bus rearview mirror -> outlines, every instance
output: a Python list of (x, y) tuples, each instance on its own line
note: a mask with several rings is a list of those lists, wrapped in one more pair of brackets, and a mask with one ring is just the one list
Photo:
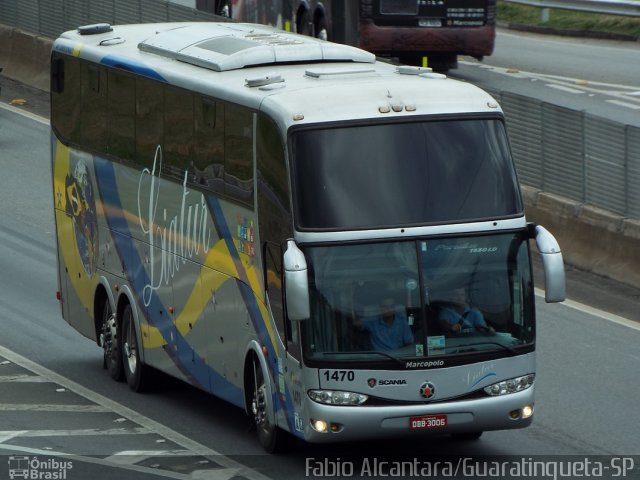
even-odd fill
[(289, 320), (304, 320), (309, 319), (310, 315), (307, 263), (303, 253), (293, 240), (287, 240), (286, 247), (283, 258), (285, 283), (285, 291), (287, 312)]
[(548, 303), (561, 302), (565, 300), (566, 293), (564, 264), (560, 247), (554, 236), (542, 226), (535, 225), (533, 229), (538, 250), (540, 254), (543, 265), (545, 281), (545, 301)]

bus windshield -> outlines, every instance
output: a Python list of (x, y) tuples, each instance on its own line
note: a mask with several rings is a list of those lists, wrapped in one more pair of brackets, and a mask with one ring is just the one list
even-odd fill
[(305, 250), (310, 270), (311, 319), (302, 323), (305, 352), (308, 359), (316, 361), (346, 361), (383, 360), (387, 357), (407, 359), (413, 357), (437, 357), (472, 352), (487, 352), (493, 350), (515, 354), (514, 348), (533, 343), (534, 335), (533, 292), (527, 236), (525, 232), (470, 236), (310, 247)]
[(300, 130), (293, 133), (291, 142), (293, 165), (295, 210), (297, 227), (302, 230), (326, 230), (357, 229), (459, 222), (522, 215), (523, 210), (503, 122), (495, 119), (458, 119), (407, 123), (394, 123)]

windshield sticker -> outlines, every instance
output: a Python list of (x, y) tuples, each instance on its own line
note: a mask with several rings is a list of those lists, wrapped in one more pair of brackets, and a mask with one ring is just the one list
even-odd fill
[(438, 336), (431, 336), (427, 337), (427, 347), (428, 355), (437, 355), (445, 353), (445, 338), (443, 334)]

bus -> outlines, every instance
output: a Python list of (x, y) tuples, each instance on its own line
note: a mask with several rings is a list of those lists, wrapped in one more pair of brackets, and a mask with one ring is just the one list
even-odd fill
[[(51, 62), (52, 173), (61, 313), (66, 322), (103, 349), (103, 366), (114, 380), (125, 380), (135, 392), (148, 387), (160, 370), (244, 409), (255, 424), (259, 441), (269, 451), (282, 450), (293, 437), (318, 442), (435, 434), (474, 438), (484, 431), (527, 427), (533, 419), (535, 378), (536, 324), (530, 242), (533, 238), (541, 254), (548, 303), (564, 300), (564, 269), (559, 245), (546, 229), (526, 221), (502, 111), (494, 99), (479, 88), (421, 67), (391, 65), (362, 50), (255, 24), (194, 22), (134, 25), (91, 24), (62, 34), (53, 44)], [(443, 310), (453, 308), (452, 292), (462, 289), (480, 324), (443, 325)], [(383, 330), (391, 315), (393, 331)]]
[(196, 0), (196, 6), (199, 10), (208, 11), (244, 22), (264, 23), (298, 33), (359, 47), (382, 57), (389, 57), (403, 64), (429, 67), (442, 72), (457, 68), (458, 55), (465, 55), (481, 60), (493, 52), (495, 40), (496, 16), (496, 0), (332, 0), (326, 1), (312, 0)]

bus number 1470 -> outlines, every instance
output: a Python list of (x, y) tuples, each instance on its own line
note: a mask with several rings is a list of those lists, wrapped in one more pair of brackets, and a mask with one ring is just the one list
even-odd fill
[(341, 370), (325, 370), (323, 373), (326, 381), (330, 380), (335, 381), (347, 381), (351, 382), (355, 380), (355, 375), (353, 371)]

